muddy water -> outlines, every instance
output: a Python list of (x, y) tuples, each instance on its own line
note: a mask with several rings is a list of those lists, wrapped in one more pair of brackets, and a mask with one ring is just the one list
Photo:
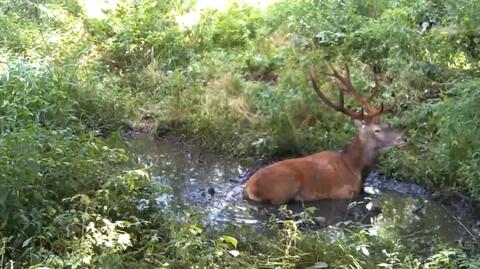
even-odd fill
[[(217, 226), (229, 225), (242, 226), (247, 225), (265, 229), (265, 223), (271, 214), (278, 214), (278, 207), (261, 205), (246, 201), (242, 197), (242, 184), (253, 169), (241, 165), (239, 161), (203, 153), (193, 146), (179, 143), (170, 139), (155, 139), (145, 134), (136, 134), (129, 139), (128, 148), (138, 161), (151, 171), (154, 181), (170, 188), (171, 192), (158, 197), (158, 202), (179, 207), (191, 207), (203, 214), (205, 225)], [(294, 203), (287, 206), (295, 213), (300, 213), (306, 208), (315, 208), (314, 214), (317, 226), (323, 227), (346, 221), (354, 221), (368, 224), (372, 232), (388, 233), (394, 231), (412, 235), (430, 235), (444, 242), (453, 242), (464, 238), (477, 240), (480, 233), (480, 209), (467, 201), (459, 199), (446, 200), (442, 198), (435, 199), (420, 186), (382, 179), (374, 171), (365, 182), (365, 194), (353, 200), (328, 200), (306, 203)]]

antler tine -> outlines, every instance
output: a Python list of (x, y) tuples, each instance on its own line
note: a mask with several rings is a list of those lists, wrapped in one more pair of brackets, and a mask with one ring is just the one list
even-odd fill
[(335, 110), (343, 113), (351, 117), (351, 118), (362, 119), (363, 117), (363, 111), (360, 113), (356, 111), (352, 110), (349, 110), (344, 107), (344, 98), (343, 91), (339, 91), (339, 104), (334, 103), (326, 96), (323, 93), (318, 87), (316, 83), (316, 78), (314, 70), (312, 68), (309, 75), (310, 81), (313, 88), (319, 98), (326, 104)]
[(350, 77), (349, 71), (347, 68), (347, 74), (348, 78), (343, 76), (330, 64), (328, 64), (329, 69), (333, 72), (331, 73), (324, 73), (326, 74), (333, 77), (337, 79), (341, 82), (344, 87), (344, 88), (341, 89), (350, 93), (352, 86), (350, 82), (349, 83)]
[[(381, 103), (381, 108), (378, 114), (380, 114), (383, 112), (389, 112), (393, 113), (396, 111), (396, 107), (397, 101), (396, 97), (394, 93), (392, 93), (392, 95), (393, 99), (394, 99), (392, 104), (386, 108), (385, 108), (383, 103)], [(379, 90), (379, 80), (377, 74), (374, 74), (374, 84), (372, 93), (368, 99), (368, 100), (370, 103), (377, 94), (378, 94)]]
[(378, 94), (379, 90), (379, 81), (377, 76), (375, 73), (374, 78), (374, 85), (372, 93), (368, 99), (367, 100), (368, 102), (372, 102), (373, 98)]
[(385, 108), (383, 101), (380, 105), (380, 108), (375, 111), (374, 112), (374, 113), (368, 116), (373, 117), (374, 117), (386, 112), (394, 113), (396, 110), (396, 104), (397, 100), (395, 96), (393, 95), (394, 100), (392, 104), (389, 106)]
[(332, 65), (328, 64), (328, 65), (332, 72), (332, 74), (326, 74), (332, 76), (339, 80), (342, 85), (343, 85), (342, 90), (345, 91), (350, 94), (353, 98), (359, 102), (362, 107), (366, 109), (369, 114), (376, 113), (377, 109), (371, 104), (371, 102), (370, 98), (367, 99), (362, 96), (353, 86), (351, 82), (350, 70), (349, 69), (347, 65), (345, 67), (345, 71), (346, 75), (342, 76)]
[[(351, 79), (349, 67), (346, 64), (344, 74), (342, 74), (338, 71), (329, 63), (326, 63), (331, 72), (323, 72), (324, 75), (333, 77), (339, 81), (340, 87), (339, 104), (335, 104), (322, 93), (318, 88), (316, 84), (314, 70), (311, 68), (310, 75), (310, 79), (313, 87), (318, 96), (328, 105), (337, 111), (343, 112), (351, 117), (359, 119), (364, 119), (365, 117), (372, 118), (376, 117), (385, 112), (395, 112), (396, 106), (396, 99), (393, 95), (394, 102), (386, 108), (382, 102), (380, 108), (373, 107), (372, 101), (378, 94), (380, 86), (378, 76), (374, 74), (374, 83), (373, 90), (370, 96), (367, 98), (361, 95), (359, 91), (354, 88)], [(362, 107), (361, 111), (347, 110), (344, 106), (343, 93), (349, 93)], [(364, 114), (364, 109), (366, 110), (367, 114)]]
[(352, 86), (352, 89), (353, 87), (351, 83), (351, 77), (349, 68), (347, 64), (345, 64), (345, 68), (346, 76), (345, 76), (350, 86)]

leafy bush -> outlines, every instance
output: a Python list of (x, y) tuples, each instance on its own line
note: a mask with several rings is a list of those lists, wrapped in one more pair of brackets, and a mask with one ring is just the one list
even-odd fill
[(211, 40), (214, 46), (227, 49), (238, 47), (244, 47), (248, 42), (256, 37), (256, 29), (260, 26), (261, 18), (259, 13), (255, 10), (247, 6), (240, 7), (233, 4), (225, 13), (217, 13), (215, 19), (214, 17), (211, 30)]
[[(398, 117), (392, 121), (396, 127), (407, 130), (410, 142), (406, 148), (389, 151), (381, 161), (381, 169), (387, 174), (433, 187), (465, 192), (479, 199), (480, 140), (478, 79), (479, 69), (478, 1), (400, 1), (380, 0), (356, 1), (319, 0), (281, 1), (263, 11), (248, 6), (234, 5), (224, 12), (209, 10), (202, 13), (200, 24), (184, 30), (177, 25), (175, 16), (190, 11), (187, 2), (146, 0), (121, 2), (104, 20), (87, 18), (76, 1), (3, 1), (0, 10), (0, 176), (0, 261), (4, 267), (89, 267), (204, 268), (301, 267), (328, 264), (333, 267), (476, 268), (480, 260), (472, 247), (433, 245), (419, 253), (397, 232), (373, 235), (360, 225), (349, 226), (350, 231), (333, 240), (323, 231), (302, 231), (299, 227), (309, 221), (308, 212), (299, 220), (275, 220), (277, 234), (273, 239), (260, 236), (246, 237), (247, 231), (235, 229), (213, 232), (203, 228), (197, 216), (187, 211), (175, 212), (155, 204), (155, 197), (169, 190), (151, 182), (148, 172), (140, 169), (123, 149), (123, 138), (116, 133), (121, 127), (152, 117), (158, 134), (171, 129), (206, 146), (244, 157), (306, 154), (322, 149), (340, 148), (355, 134), (347, 119), (323, 106), (308, 86), (306, 74), (310, 67), (323, 68), (325, 62), (351, 65), (353, 83), (363, 92), (369, 91), (372, 73), (378, 75), (383, 83), (381, 97), (387, 100), (393, 91), (399, 100)], [(334, 93), (332, 81), (319, 77), (325, 92)], [(427, 19), (436, 24), (423, 34), (418, 25)]]
[[(281, 1), (263, 13), (253, 9), (234, 5), (224, 12), (204, 11), (199, 24), (189, 29), (180, 30), (175, 26), (167, 27), (164, 32), (175, 31), (179, 42), (167, 47), (184, 48), (174, 52), (185, 56), (189, 65), (174, 65), (172, 71), (165, 71), (159, 59), (143, 58), (149, 64), (140, 72), (127, 72), (122, 81), (138, 95), (147, 103), (141, 110), (146, 114), (155, 115), (160, 133), (169, 128), (189, 137), (195, 137), (200, 144), (208, 145), (213, 137), (217, 138), (216, 148), (240, 155), (288, 155), (305, 154), (321, 149), (341, 148), (353, 135), (353, 130), (343, 116), (336, 115), (320, 103), (310, 90), (305, 73), (312, 66), (322, 69), (324, 61), (351, 65), (354, 84), (362, 91), (370, 90), (369, 83), (374, 72), (383, 83), (381, 98), (388, 100), (391, 93), (395, 93), (400, 104), (398, 114), (402, 118), (393, 121), (401, 128), (408, 131), (411, 138), (409, 147), (388, 153), (381, 163), (384, 173), (432, 186), (443, 184), (475, 195), (476, 148), (476, 144), (461, 139), (455, 154), (445, 147), (454, 136), (443, 131), (442, 126), (451, 125), (448, 121), (456, 117), (458, 110), (447, 116), (450, 110), (443, 106), (455, 101), (448, 101), (456, 90), (456, 97), (471, 101), (473, 91), (458, 94), (459, 81), (470, 83), (468, 79), (478, 72), (477, 55), (463, 45), (472, 35), (472, 13), (462, 11), (460, 6), (476, 7), (474, 3), (420, 1), (412, 6), (393, 1), (322, 1), (306, 0), (293, 3)], [(423, 35), (419, 26), (425, 19), (437, 24)], [(138, 48), (145, 49), (144, 41), (131, 39), (132, 44), (138, 44)], [(325, 78), (320, 78), (327, 88), (332, 88), (331, 83)], [(148, 7), (140, 18), (150, 18)], [(168, 20), (169, 8), (165, 8), (164, 20)], [(121, 30), (128, 37), (136, 35)], [(197, 52), (193, 58), (188, 49)], [(150, 22), (144, 27), (154, 29)]]
[[(397, 176), (406, 177), (417, 177), (419, 182), (423, 182), (433, 186), (441, 185), (470, 193), (473, 197), (477, 197), (479, 184), (478, 177), (479, 158), (477, 153), (480, 145), (478, 138), (479, 119), (478, 103), (479, 96), (476, 90), (479, 84), (478, 80), (467, 80), (449, 89), (442, 101), (421, 109), (420, 112), (424, 119), (416, 122), (417, 126), (415, 132), (411, 132), (413, 143), (416, 147), (415, 156), (407, 156), (408, 152), (404, 153), (397, 153), (388, 162), (395, 162), (396, 158), (404, 161), (405, 165), (396, 166)], [(405, 170), (399, 168), (407, 165), (413, 168)], [(417, 109), (415, 118), (420, 119)], [(431, 149), (431, 143), (435, 143), (436, 147)], [(414, 164), (421, 161), (421, 165)]]
[(99, 42), (109, 41), (104, 49), (108, 53), (105, 58), (106, 63), (110, 65), (113, 69), (129, 69), (148, 64), (151, 60), (159, 64), (162, 69), (171, 69), (188, 63), (190, 54), (189, 49), (185, 46), (183, 36), (174, 20), (173, 15), (168, 13), (174, 5), (174, 1), (159, 1), (146, 0), (138, 3), (129, 3), (121, 4), (110, 16), (108, 21), (103, 23), (93, 22), (99, 24), (108, 32), (104, 34), (104, 38), (100, 37)]

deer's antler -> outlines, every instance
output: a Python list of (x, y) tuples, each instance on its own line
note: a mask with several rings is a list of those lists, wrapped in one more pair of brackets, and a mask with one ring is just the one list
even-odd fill
[(339, 92), (339, 102), (337, 105), (326, 96), (323, 93), (318, 87), (316, 83), (316, 79), (315, 72), (312, 68), (309, 75), (311, 84), (318, 97), (326, 104), (335, 110), (343, 113), (352, 118), (361, 119), (363, 118), (363, 111), (360, 112), (355, 110), (350, 110), (344, 107), (344, 92), (342, 91)]
[[(343, 75), (332, 66), (333, 65), (327, 64), (332, 73), (322, 73), (325, 75), (333, 77), (338, 80), (340, 84), (339, 99), (339, 103), (337, 104), (333, 103), (330, 99), (323, 94), (316, 84), (316, 79), (315, 72), (312, 68), (309, 75), (311, 84), (314, 90), (321, 100), (335, 110), (343, 113), (352, 118), (363, 120), (370, 120), (380, 115), (385, 112), (394, 112), (396, 107), (396, 99), (394, 96), (394, 101), (392, 105), (386, 108), (382, 102), (379, 109), (377, 108), (371, 103), (374, 97), (378, 94), (379, 88), (379, 84), (377, 76), (374, 77), (374, 85), (372, 93), (368, 98), (363, 97), (353, 86), (351, 80), (349, 67), (345, 65), (345, 75)], [(351, 110), (344, 108), (344, 93), (351, 95), (362, 107), (361, 111)], [(363, 113), (366, 109), (367, 114)]]

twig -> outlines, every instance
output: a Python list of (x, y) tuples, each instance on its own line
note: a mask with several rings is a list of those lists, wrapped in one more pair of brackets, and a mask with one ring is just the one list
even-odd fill
[(474, 239), (478, 238), (477, 237), (477, 236), (470, 231), (463, 223), (458, 217), (453, 214), (442, 204), (441, 203), (441, 207), (456, 221), (457, 221), (460, 226)]

